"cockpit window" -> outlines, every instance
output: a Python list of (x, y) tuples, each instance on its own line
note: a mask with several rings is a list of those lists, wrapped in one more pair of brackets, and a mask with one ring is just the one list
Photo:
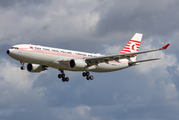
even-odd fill
[(11, 49), (20, 49), (17, 47), (11, 47)]

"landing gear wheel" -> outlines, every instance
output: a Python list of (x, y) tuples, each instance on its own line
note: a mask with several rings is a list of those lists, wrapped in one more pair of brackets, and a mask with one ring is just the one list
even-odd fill
[(83, 72), (82, 75), (83, 77), (88, 76), (91, 74), (88, 72)]
[(63, 77), (62, 76), (60, 73), (58, 76), (59, 79)]
[(89, 80), (90, 79), (89, 76), (86, 76), (86, 79)]
[(65, 82), (65, 78), (62, 78), (62, 82)]
[(69, 78), (67, 76), (66, 78), (62, 78), (63, 83), (64, 82), (68, 82), (69, 80)]
[(92, 74), (90, 77), (89, 75), (90, 80), (93, 80), (94, 78)]
[(86, 76), (89, 76), (91, 74), (88, 72), (86, 72)]
[(65, 78), (65, 74), (63, 74), (65, 73), (61, 74), (62, 78)]
[(82, 76), (85, 77), (86, 75), (85, 71), (84, 73), (83, 71)]
[(21, 70), (25, 70), (25, 65), (24, 67), (25, 62), (21, 61), (20, 62), (22, 66), (20, 68)]
[(68, 76), (67, 78), (66, 76), (65, 81), (68, 82), (69, 80)]
[(21, 66), (20, 68), (21, 70), (25, 70), (25, 66)]

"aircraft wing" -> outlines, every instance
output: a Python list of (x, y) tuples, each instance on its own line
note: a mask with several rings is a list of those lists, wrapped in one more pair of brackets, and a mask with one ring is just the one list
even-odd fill
[(154, 60), (158, 60), (162, 58), (155, 58), (153, 59), (148, 59), (146, 60), (134, 61), (135, 62), (131, 61), (128, 63), (131, 65), (136, 65), (142, 62), (153, 61)]
[[(129, 62), (131, 57), (135, 57), (137, 54), (141, 54), (151, 52), (162, 50), (167, 49), (167, 47), (171, 44), (168, 44), (163, 47), (155, 50), (153, 50), (145, 51), (137, 52), (122, 54), (114, 55), (104, 56), (96, 57), (86, 58), (86, 61), (90, 64), (97, 64), (103, 62), (109, 63), (107, 62), (109, 61), (114, 61), (121, 62), (118, 60), (123, 59), (129, 59)], [(146, 59), (145, 61), (147, 61)], [(149, 59), (148, 61), (150, 61)], [(140, 62), (142, 62), (141, 60)]]

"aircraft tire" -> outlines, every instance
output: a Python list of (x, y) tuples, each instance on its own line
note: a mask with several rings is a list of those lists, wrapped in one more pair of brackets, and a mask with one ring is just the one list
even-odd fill
[(91, 74), (88, 72), (86, 72), (86, 76), (89, 76)]
[(60, 73), (58, 76), (59, 79), (63, 77), (62, 76)]
[(65, 81), (68, 82), (69, 80), (68, 76), (67, 78), (66, 76)]
[(91, 79), (89, 80), (93, 80), (94, 78), (94, 76), (92, 75), (88, 77)]
[(84, 73), (83, 71), (82, 76), (85, 77), (86, 75), (85, 71)]
[(62, 77), (63, 78), (65, 78), (65, 74), (63, 72)]
[(66, 81), (65, 78), (62, 78), (62, 82), (65, 82)]
[(21, 70), (25, 70), (25, 66), (21, 66), (20, 70), (21, 68)]

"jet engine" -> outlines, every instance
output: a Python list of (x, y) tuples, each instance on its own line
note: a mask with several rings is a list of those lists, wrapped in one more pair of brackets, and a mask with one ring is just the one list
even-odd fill
[(87, 63), (82, 59), (74, 59), (70, 60), (69, 64), (70, 68), (74, 68), (81, 69), (85, 68), (87, 65)]
[(27, 63), (27, 70), (30, 72), (40, 72), (45, 70), (47, 69), (43, 66), (38, 64), (33, 64), (29, 63), (28, 65)]

